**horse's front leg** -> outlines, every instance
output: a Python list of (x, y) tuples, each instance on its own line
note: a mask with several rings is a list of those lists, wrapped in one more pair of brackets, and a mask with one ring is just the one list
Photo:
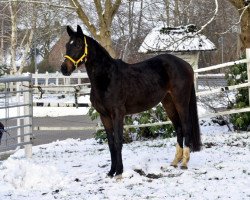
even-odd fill
[(116, 171), (116, 151), (114, 141), (114, 133), (113, 124), (111, 118), (108, 116), (100, 115), (100, 117), (104, 127), (107, 134), (108, 143), (111, 157), (111, 168), (108, 174), (108, 176), (113, 177)]
[(121, 175), (123, 172), (122, 154), (123, 136), (123, 125), (124, 113), (117, 109), (116, 108), (113, 119), (114, 129), (114, 140), (116, 152), (116, 176), (119, 175)]

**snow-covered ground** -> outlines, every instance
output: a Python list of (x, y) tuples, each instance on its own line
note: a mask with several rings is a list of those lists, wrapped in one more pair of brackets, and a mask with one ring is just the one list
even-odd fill
[[(64, 141), (56, 141), (50, 144), (33, 147), (33, 155), (32, 159), (25, 159), (23, 149), (10, 156), (7, 160), (0, 162), (0, 200), (49, 200), (54, 199), (67, 200), (112, 199), (117, 200), (126, 199), (155, 199), (159, 200), (166, 199), (212, 199), (210, 200), (219, 199), (250, 199), (250, 158), (249, 154), (250, 146), (250, 133), (236, 133), (228, 132), (227, 126), (221, 126), (214, 124), (208, 119), (202, 121), (201, 131), (204, 146), (201, 152), (192, 153), (188, 170), (182, 170), (178, 168), (174, 168), (169, 165), (174, 157), (176, 138), (166, 139), (160, 139), (141, 142), (137, 141), (130, 144), (124, 144), (123, 149), (123, 157), (124, 169), (123, 178), (119, 180), (107, 177), (106, 174), (109, 170), (110, 166), (110, 156), (107, 144), (99, 144), (93, 139), (81, 141), (81, 140), (68, 139)], [(61, 112), (65, 108), (54, 108), (53, 112), (47, 112), (52, 109), (43, 108), (38, 112), (39, 107), (35, 107), (33, 113), (37, 112), (41, 116), (48, 116), (52, 115), (57, 116), (62, 113), (73, 114), (78, 109), (74, 108)], [(203, 114), (206, 110), (199, 106), (199, 112)]]
[(237, 199), (241, 200), (250, 198), (250, 158), (249, 153), (250, 137), (250, 133), (243, 133), (239, 134), (235, 133), (218, 133), (214, 134), (203, 134), (204, 149), (200, 152), (192, 153), (188, 171), (170, 167), (169, 164), (174, 156), (175, 144), (175, 138), (170, 139), (136, 142), (124, 145), (123, 150), (124, 173), (122, 180), (111, 179), (106, 176), (110, 166), (110, 158), (107, 144), (99, 144), (93, 139), (83, 141), (70, 139), (45, 145), (37, 146), (33, 148), (33, 158), (29, 160), (24, 158), (24, 152), (20, 150), (5, 161), (0, 164), (0, 199), (8, 200), (12, 200), (16, 199), (20, 200), (61, 199), (65, 200), (100, 199), (141, 199), (212, 199)]

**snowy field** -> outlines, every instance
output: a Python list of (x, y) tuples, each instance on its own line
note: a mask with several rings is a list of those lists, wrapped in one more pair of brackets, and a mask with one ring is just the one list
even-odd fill
[[(6, 160), (0, 163), (0, 200), (49, 200), (53, 199), (68, 200), (85, 200), (93, 199), (100, 200), (105, 199), (124, 200), (131, 199), (135, 200), (148, 199), (155, 199), (159, 200), (166, 199), (200, 199), (230, 199), (237, 200), (250, 199), (250, 158), (249, 154), (250, 146), (250, 133), (236, 133), (228, 132), (227, 126), (221, 126), (214, 124), (208, 119), (202, 121), (201, 131), (204, 146), (201, 152), (192, 153), (188, 171), (171, 167), (170, 164), (174, 156), (175, 150), (176, 138), (166, 139), (161, 139), (139, 142), (137, 141), (130, 144), (124, 144), (123, 149), (123, 157), (124, 169), (123, 178), (119, 180), (107, 177), (106, 174), (110, 168), (110, 156), (107, 144), (99, 144), (93, 139), (81, 141), (81, 140), (68, 139), (64, 141), (56, 141), (50, 144), (33, 147), (33, 157), (29, 160), (25, 159), (23, 150), (20, 150)], [(53, 108), (53, 113), (50, 108), (34, 108), (34, 114), (41, 116), (58, 116), (62, 113), (75, 114), (77, 109), (71, 108), (62, 112), (62, 108)], [(199, 106), (199, 114), (204, 114), (207, 110)]]

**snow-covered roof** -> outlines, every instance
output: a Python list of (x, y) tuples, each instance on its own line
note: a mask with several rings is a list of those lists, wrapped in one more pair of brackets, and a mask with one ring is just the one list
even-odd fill
[(141, 53), (162, 52), (174, 52), (195, 51), (199, 51), (212, 50), (216, 49), (215, 45), (205, 36), (201, 34), (197, 34), (196, 32), (197, 30), (195, 25), (190, 24), (190, 25), (175, 27), (165, 27), (159, 26), (152, 29), (148, 35), (147, 35), (139, 49), (140, 54)]

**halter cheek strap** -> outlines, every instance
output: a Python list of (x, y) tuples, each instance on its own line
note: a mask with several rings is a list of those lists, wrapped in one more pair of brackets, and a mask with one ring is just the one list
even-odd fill
[(88, 46), (86, 41), (86, 37), (84, 37), (84, 43), (85, 45), (84, 54), (76, 61), (71, 57), (67, 55), (64, 56), (64, 58), (68, 59), (74, 64), (75, 68), (77, 68), (79, 63), (84, 61), (85, 63), (87, 60), (88, 50)]

